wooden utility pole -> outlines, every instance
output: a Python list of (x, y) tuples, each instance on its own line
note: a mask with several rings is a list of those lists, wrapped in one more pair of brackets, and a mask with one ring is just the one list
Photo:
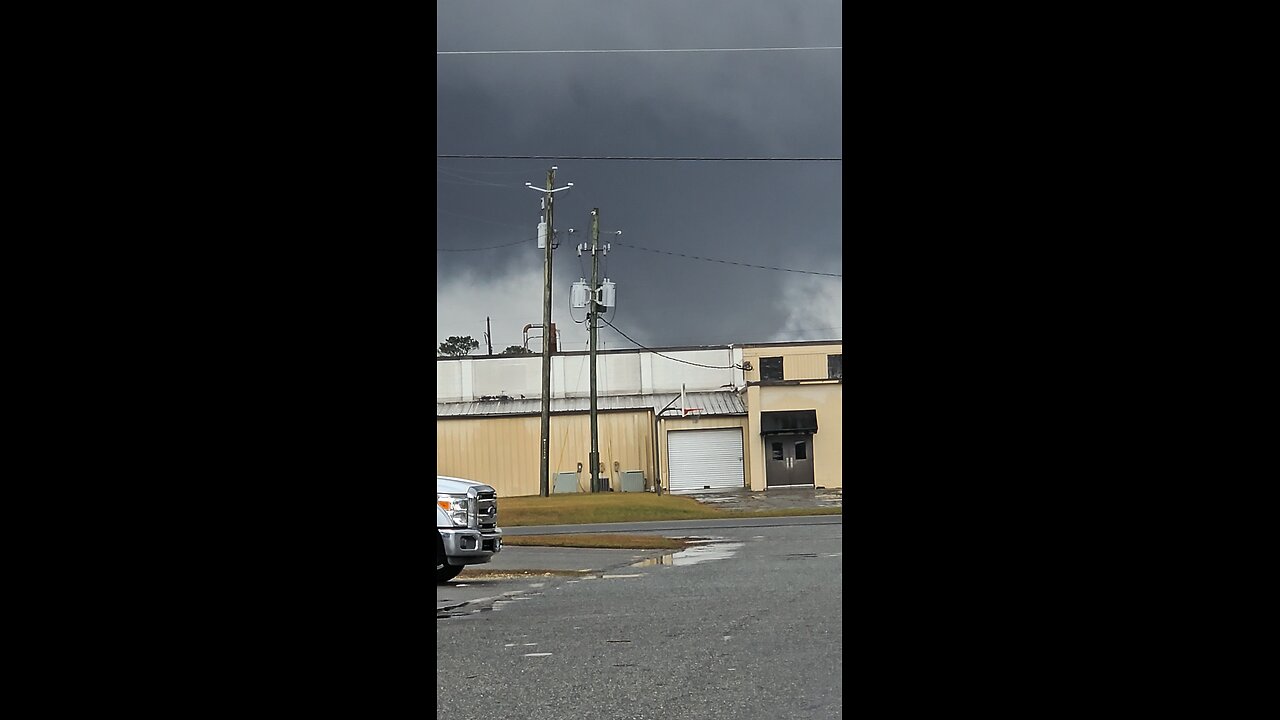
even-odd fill
[(599, 492), (604, 489), (600, 486), (599, 471), (598, 420), (597, 411), (597, 367), (598, 294), (599, 292), (598, 263), (599, 213), (598, 207), (591, 210), (592, 219), (591, 236), (592, 274), (588, 297), (588, 311), (590, 346), (590, 451), (589, 460), (591, 472), (591, 492)]
[(540, 437), (540, 496), (545, 497), (550, 495), (549, 478), (549, 428), (551, 381), (551, 356), (553, 348), (549, 337), (551, 326), (551, 313), (552, 253), (555, 237), (553, 203), (554, 193), (572, 187), (574, 183), (569, 183), (563, 188), (554, 188), (554, 179), (557, 166), (552, 166), (548, 172), (545, 192), (529, 183), (525, 183), (527, 187), (545, 193), (543, 199), (544, 223), (539, 229), (539, 239), (545, 250), (544, 259), (543, 333), (542, 366), (541, 430)]
[[(589, 247), (591, 254), (591, 280), (586, 289), (587, 318), (590, 342), (589, 347), (590, 382), (590, 449), (589, 458), (591, 481), (590, 492), (599, 492), (607, 490), (600, 478), (598, 414), (597, 369), (597, 349), (600, 314), (602, 309), (614, 307), (615, 300), (614, 284), (606, 278), (602, 286), (599, 274), (599, 257), (601, 253), (607, 254), (609, 247), (607, 243), (602, 249), (599, 243), (599, 208), (593, 208), (591, 212), (592, 221), (590, 245), (582, 244), (577, 246), (579, 255)], [(579, 288), (583, 285), (581, 281), (573, 284)], [(573, 307), (578, 307), (576, 298)]]
[(543, 331), (541, 401), (540, 446), (540, 496), (549, 497), (549, 414), (551, 387), (550, 377), (552, 348), (548, 336), (550, 331), (552, 315), (552, 290), (553, 208), (553, 195), (554, 177), (556, 168), (554, 165), (548, 172), (545, 200), (546, 231), (544, 265)]

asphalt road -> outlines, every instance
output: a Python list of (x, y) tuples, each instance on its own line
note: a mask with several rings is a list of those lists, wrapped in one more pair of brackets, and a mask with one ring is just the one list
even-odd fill
[[(707, 521), (686, 521), (660, 534), (703, 537), (709, 541), (679, 552), (505, 547), (497, 557), (505, 556), (513, 577), (480, 583), (488, 598), (441, 606), (440, 598), (476, 585), (460, 581), (437, 589), (437, 719), (501, 718), (719, 720), (841, 717), (842, 696), (842, 515), (736, 521), (736, 527), (690, 527)], [(530, 564), (568, 575), (519, 576)]]
[[(506, 545), (489, 563), (471, 566), (449, 583), (437, 586), (437, 613), (452, 612), (467, 604), (483, 604), (528, 591), (528, 583), (601, 572), (629, 565), (647, 558), (661, 558), (672, 551), (569, 548)], [(842, 524), (842, 516), (827, 515), (713, 520), (659, 521), (623, 523), (512, 527), (504, 528), (504, 536), (558, 534), (582, 534), (612, 532), (631, 534), (652, 534), (670, 537), (708, 537), (720, 530), (819, 524)]]

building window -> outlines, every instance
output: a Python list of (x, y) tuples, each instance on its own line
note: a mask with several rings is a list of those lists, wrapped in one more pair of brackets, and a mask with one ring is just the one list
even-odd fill
[(780, 442), (772, 442), (772, 459), (776, 461), (780, 461), (784, 459), (783, 450), (783, 444)]
[(794, 451), (794, 459), (799, 460), (803, 460), (807, 459), (807, 449), (805, 441), (795, 442)]
[(828, 379), (842, 379), (842, 354), (827, 355), (828, 365)]
[(769, 381), (774, 380), (779, 381), (783, 380), (783, 357), (760, 357), (760, 377), (761, 381)]

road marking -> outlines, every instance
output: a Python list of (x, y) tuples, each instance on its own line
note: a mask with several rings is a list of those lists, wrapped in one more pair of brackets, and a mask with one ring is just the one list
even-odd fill
[(611, 575), (608, 574), (600, 576), (604, 579), (630, 578), (641, 577), (644, 575), (642, 574), (625, 574)]
[(553, 653), (527, 653), (524, 657), (542, 657), (549, 656)]

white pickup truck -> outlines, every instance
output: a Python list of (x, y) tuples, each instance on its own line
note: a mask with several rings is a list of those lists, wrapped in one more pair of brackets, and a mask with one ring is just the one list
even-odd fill
[(502, 531), (497, 524), (497, 494), (494, 488), (485, 484), (464, 479), (437, 475), (437, 517), (438, 539), (436, 549), (436, 580), (438, 584), (451, 580), (467, 565), (490, 562), (494, 554), (501, 551)]

